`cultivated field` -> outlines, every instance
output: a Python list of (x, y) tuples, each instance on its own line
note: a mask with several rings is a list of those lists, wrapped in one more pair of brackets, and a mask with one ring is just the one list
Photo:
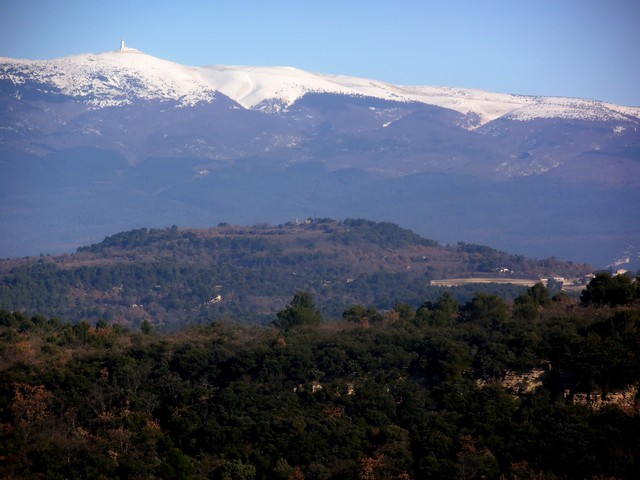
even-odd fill
[(456, 278), (436, 280), (431, 281), (431, 286), (443, 286), (448, 287), (459, 286), (467, 284), (485, 284), (489, 283), (506, 284), (511, 284), (530, 287), (539, 282), (546, 284), (546, 280), (536, 279), (503, 278), (487, 277), (477, 277), (473, 278)]

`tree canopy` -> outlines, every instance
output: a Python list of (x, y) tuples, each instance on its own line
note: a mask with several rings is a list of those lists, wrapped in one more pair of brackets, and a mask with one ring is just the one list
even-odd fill
[[(226, 321), (186, 327), (171, 333), (154, 330), (144, 322), (132, 330), (110, 321), (71, 323), (41, 316), (0, 310), (0, 475), (4, 478), (376, 479), (464, 478), (566, 480), (635, 479), (640, 458), (640, 349), (640, 304), (636, 299), (621, 305), (586, 303), (576, 299), (550, 300), (542, 286), (535, 286), (513, 302), (481, 291), (463, 304), (445, 293), (434, 301), (425, 300), (418, 309), (400, 301), (384, 312), (361, 304), (344, 307), (342, 318), (322, 320), (311, 293), (300, 289), (274, 317), (274, 326), (249, 326)], [(523, 304), (536, 306), (525, 317), (520, 310)]]
[(300, 291), (295, 293), (291, 302), (286, 308), (278, 312), (275, 324), (284, 330), (288, 330), (294, 327), (303, 325), (310, 326), (317, 325), (322, 321), (322, 316), (319, 310), (315, 307), (312, 294), (305, 291)]

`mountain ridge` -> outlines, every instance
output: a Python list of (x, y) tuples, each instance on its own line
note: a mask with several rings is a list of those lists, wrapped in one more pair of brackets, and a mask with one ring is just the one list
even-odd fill
[(605, 266), (617, 260), (628, 246), (639, 244), (640, 226), (632, 220), (640, 217), (640, 109), (587, 100), (553, 97), (529, 97), (441, 87), (403, 87), (352, 77), (316, 74), (289, 67), (184, 66), (128, 48), (122, 51), (80, 55), (51, 60), (0, 60), (0, 227), (12, 234), (0, 238), (0, 257), (66, 252), (116, 231), (178, 224), (182, 227), (208, 227), (221, 222), (278, 224), (297, 217), (365, 218), (394, 222), (444, 243), (461, 241), (483, 244), (536, 258), (553, 256)]
[[(518, 95), (489, 92), (477, 89), (427, 86), (402, 86), (358, 77), (313, 73), (291, 67), (260, 67), (217, 65), (202, 67), (187, 66), (148, 55), (136, 49), (125, 47), (124, 49), (98, 54), (83, 54), (49, 60), (29, 60), (0, 57), (0, 80), (7, 79), (17, 85), (23, 83), (23, 75), (34, 75), (44, 83), (56, 86), (60, 91), (75, 97), (96, 96), (88, 102), (98, 108), (128, 103), (127, 97), (109, 101), (99, 99), (104, 95), (117, 98), (122, 91), (128, 75), (137, 74), (146, 80), (150, 88), (137, 90), (141, 98), (179, 101), (182, 106), (213, 101), (217, 92), (221, 92), (245, 108), (277, 111), (290, 106), (307, 93), (328, 93), (365, 96), (396, 101), (421, 103), (455, 110), (471, 118), (465, 128), (474, 129), (502, 117), (518, 120), (527, 120), (535, 118), (558, 118), (628, 121), (640, 121), (640, 107), (622, 106), (600, 101), (573, 98)], [(120, 76), (100, 78), (103, 72), (100, 67), (119, 68)], [(161, 69), (165, 75), (160, 77), (156, 74)]]

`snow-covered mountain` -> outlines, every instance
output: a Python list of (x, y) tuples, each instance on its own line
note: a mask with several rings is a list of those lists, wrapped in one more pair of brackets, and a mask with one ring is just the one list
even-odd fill
[(124, 229), (145, 226), (209, 226), (218, 222), (278, 222), (315, 215), (334, 218), (357, 217), (393, 221), (442, 242), (475, 242), (530, 256), (555, 256), (606, 266), (640, 237), (640, 108), (573, 98), (524, 96), (460, 88), (393, 85), (373, 80), (308, 72), (291, 67), (183, 66), (126, 47), (116, 51), (46, 60), (0, 59), (0, 228), (12, 234), (0, 236), (0, 257), (67, 250)]
[(18, 87), (29, 81), (41, 83), (43, 92), (60, 94), (82, 100), (95, 107), (103, 107), (130, 104), (133, 98), (143, 99), (172, 100), (183, 106), (192, 106), (199, 102), (213, 102), (218, 91), (248, 109), (286, 109), (308, 93), (326, 93), (368, 97), (398, 102), (416, 102), (453, 110), (470, 117), (467, 128), (475, 128), (502, 117), (517, 120), (529, 120), (539, 118), (555, 118), (627, 122), (640, 120), (640, 108), (621, 106), (598, 101), (556, 97), (541, 97), (493, 93), (472, 89), (423, 86), (399, 86), (363, 78), (313, 73), (289, 67), (254, 67), (213, 65), (208, 67), (190, 67), (153, 57), (133, 48), (126, 47), (113, 52), (79, 55), (51, 60), (19, 60), (0, 58), (0, 80), (8, 80)]

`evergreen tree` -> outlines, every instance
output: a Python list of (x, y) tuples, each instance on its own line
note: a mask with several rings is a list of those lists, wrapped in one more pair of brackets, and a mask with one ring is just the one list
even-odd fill
[(312, 294), (306, 291), (299, 291), (295, 293), (290, 304), (284, 309), (277, 313), (277, 320), (273, 323), (284, 330), (288, 330), (296, 326), (305, 325), (316, 325), (320, 323), (322, 319), (320, 311), (315, 307)]

